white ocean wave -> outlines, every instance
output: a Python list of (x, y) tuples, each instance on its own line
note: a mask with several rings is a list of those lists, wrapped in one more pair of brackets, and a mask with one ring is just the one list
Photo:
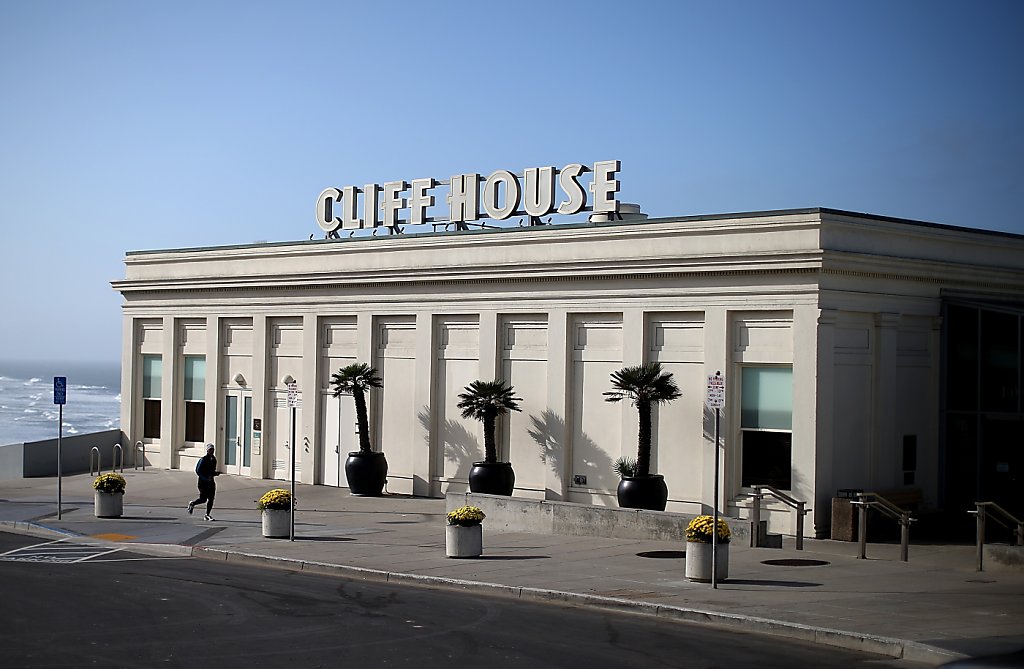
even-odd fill
[(37, 377), (32, 377), (32, 378), (25, 382), (24, 385), (31, 385), (39, 383), (43, 380), (42, 379)]
[(22, 413), (29, 414), (35, 414), (39, 413), (38, 411), (30, 408), (25, 408)]

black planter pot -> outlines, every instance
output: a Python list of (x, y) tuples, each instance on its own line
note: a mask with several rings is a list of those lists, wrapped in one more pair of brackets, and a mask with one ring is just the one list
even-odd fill
[(662, 511), (666, 508), (668, 493), (667, 486), (662, 475), (650, 475), (638, 477), (623, 477), (617, 487), (617, 493), (618, 503), (621, 508), (631, 508)]
[(515, 476), (510, 462), (475, 462), (469, 475), (470, 491), (476, 493), (511, 496), (514, 488)]
[(380, 496), (386, 483), (388, 467), (384, 452), (357, 452), (350, 452), (345, 463), (345, 471), (351, 495), (374, 496)]

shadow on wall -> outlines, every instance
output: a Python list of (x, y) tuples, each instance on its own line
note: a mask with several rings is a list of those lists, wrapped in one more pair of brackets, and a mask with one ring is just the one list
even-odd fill
[[(566, 459), (567, 445), (559, 442), (559, 437), (566, 434), (566, 425), (564, 420), (554, 412), (546, 410), (540, 416), (530, 415), (532, 426), (528, 434), (538, 444), (540, 460), (550, 467), (558, 480), (567, 482), (567, 489), (577, 488), (582, 493), (593, 491), (614, 493), (619, 482), (612, 472), (612, 461), (602, 449), (586, 434), (582, 434), (575, 446), (575, 453), (579, 456), (580, 464), (574, 463), (574, 471), (567, 473)], [(600, 503), (606, 506), (616, 506), (615, 497), (601, 496)], [(587, 484), (575, 485), (574, 476), (586, 476)], [(558, 498), (554, 491), (547, 490), (548, 499)]]
[[(456, 464), (456, 472), (445, 478), (467, 480), (473, 463), (483, 459), (483, 449), (477, 436), (469, 432), (462, 423), (446, 419), (439, 427), (439, 447), (443, 449), (444, 460)], [(428, 444), (433, 421), (428, 407), (423, 407), (418, 414), (418, 419), (427, 436)], [(435, 472), (439, 476), (444, 476), (444, 472)]]

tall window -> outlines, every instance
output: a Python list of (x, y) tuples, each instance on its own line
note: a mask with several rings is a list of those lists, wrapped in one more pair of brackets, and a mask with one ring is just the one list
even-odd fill
[(742, 486), (770, 485), (781, 490), (790, 490), (792, 486), (792, 367), (744, 367), (741, 372)]
[(162, 358), (158, 355), (142, 355), (142, 364), (143, 438), (152, 439), (159, 439), (161, 430), (161, 395), (162, 373)]
[(184, 360), (184, 390), (185, 412), (185, 441), (192, 442), (203, 442), (205, 438), (204, 428), (205, 422), (205, 356), (193, 356), (185, 355)]

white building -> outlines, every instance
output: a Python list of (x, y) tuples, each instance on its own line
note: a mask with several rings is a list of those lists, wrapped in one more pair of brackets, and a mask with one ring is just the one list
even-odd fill
[[(127, 253), (125, 278), (112, 284), (124, 297), (121, 421), (128, 447), (141, 440), (150, 463), (167, 468), (191, 468), (212, 441), (225, 471), (259, 478), (288, 479), (289, 439), (285, 376), (294, 377), (302, 397), (296, 425), (298, 478), (305, 483), (345, 486), (341, 466), (348, 451), (357, 449), (351, 398), (330, 396), (330, 374), (349, 362), (368, 362), (379, 370), (385, 385), (369, 397), (374, 448), (387, 453), (390, 492), (432, 496), (465, 489), (472, 462), (483, 457), (480, 425), (460, 417), (455, 396), (474, 379), (503, 378), (512, 383), (524, 409), (500, 421), (501, 454), (515, 466), (517, 496), (614, 506), (617, 480), (611, 465), (621, 455), (636, 455), (636, 409), (603, 401), (611, 372), (625, 365), (657, 360), (675, 375), (684, 397), (657, 409), (652, 469), (667, 478), (670, 511), (708, 511), (713, 496), (713, 414), (703, 407), (707, 377), (719, 370), (726, 378), (726, 405), (722, 412), (721, 509), (741, 516), (750, 484), (770, 483), (809, 503), (818, 534), (828, 531), (830, 499), (842, 488), (884, 490), (917, 487), (930, 506), (968, 509), (977, 497), (1012, 506), (1008, 491), (1021, 491), (1024, 444), (1021, 359), (1024, 300), (1024, 237), (824, 209), (797, 210), (366, 237)], [(775, 529), (790, 532), (791, 515), (781, 510), (770, 518)]]

